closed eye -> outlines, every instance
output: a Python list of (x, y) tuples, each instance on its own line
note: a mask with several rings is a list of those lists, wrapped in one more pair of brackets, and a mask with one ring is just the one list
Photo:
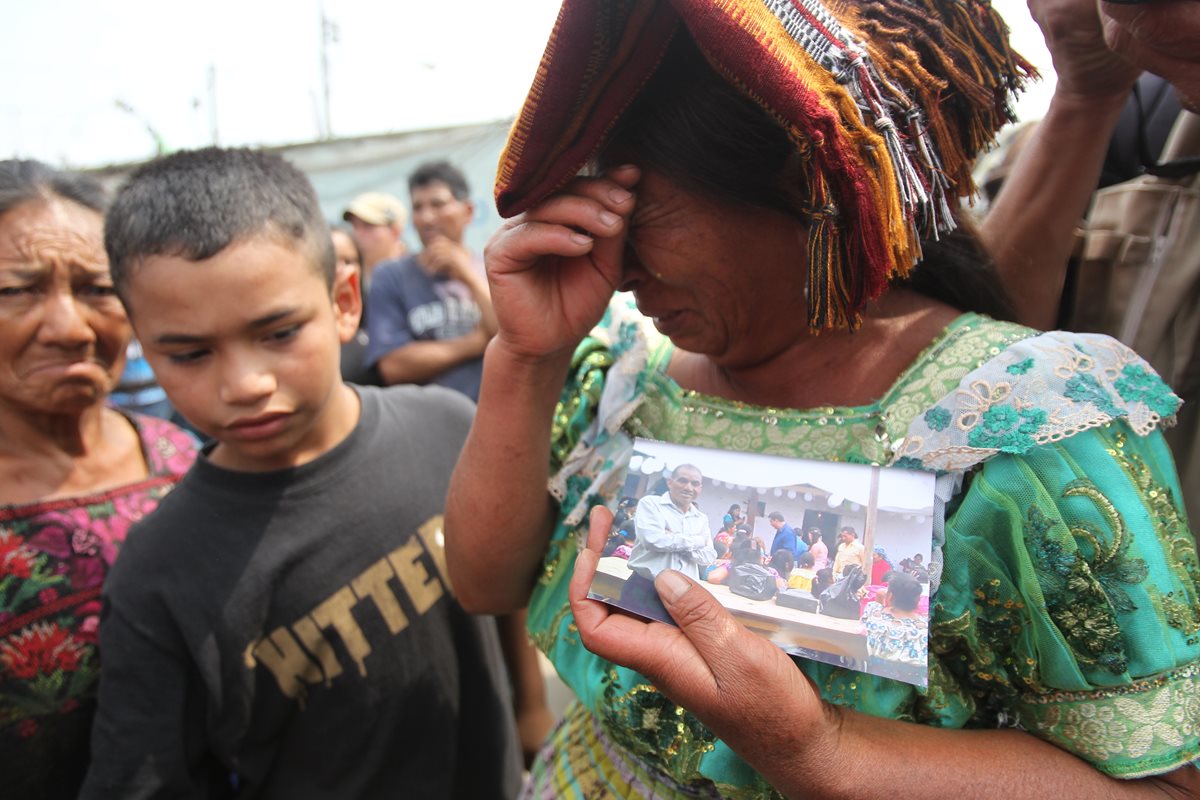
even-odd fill
[(102, 284), (92, 284), (81, 287), (77, 290), (80, 295), (91, 297), (112, 297), (116, 296), (116, 291), (115, 286)]
[(211, 351), (207, 349), (197, 349), (193, 350), (168, 354), (168, 359), (174, 364), (185, 366), (196, 364), (209, 355)]
[(296, 324), (271, 332), (265, 337), (267, 341), (275, 343), (285, 343), (295, 338), (303, 324)]

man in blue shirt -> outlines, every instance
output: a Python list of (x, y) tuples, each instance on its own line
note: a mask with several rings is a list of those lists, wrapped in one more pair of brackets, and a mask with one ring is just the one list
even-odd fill
[(412, 207), (412, 220), (423, 247), (420, 253), (398, 260), (384, 262), (375, 269), (367, 299), (368, 341), (364, 361), (375, 366), (386, 385), (403, 383), (438, 384), (458, 391), (476, 401), (481, 377), (483, 353), (497, 326), (482, 262), (463, 245), (463, 238), (474, 212), (464, 175), (445, 161), (421, 165), (409, 179)]
[(786, 523), (784, 515), (778, 511), (773, 511), (768, 517), (769, 524), (777, 531), (770, 549), (771, 556), (780, 549), (790, 550), (794, 558), (798, 563), (800, 555), (808, 551), (808, 547), (797, 535), (793, 527)]

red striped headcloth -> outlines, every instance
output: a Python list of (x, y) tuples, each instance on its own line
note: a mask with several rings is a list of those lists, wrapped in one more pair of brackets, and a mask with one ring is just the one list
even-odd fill
[(811, 209), (808, 317), (813, 329), (854, 326), (864, 302), (878, 296), (893, 277), (906, 275), (921, 258), (920, 240), (954, 228), (950, 205), (975, 191), (969, 172), (974, 158), (1012, 116), (1009, 98), (1035, 70), (1008, 46), (1006, 25), (984, 0), (564, 0), (533, 84), (501, 158), (495, 188), (500, 215), (515, 216), (564, 186), (591, 160), (620, 115), (655, 70), (673, 36), (685, 29), (715, 69), (783, 124), (809, 160), (804, 189)]

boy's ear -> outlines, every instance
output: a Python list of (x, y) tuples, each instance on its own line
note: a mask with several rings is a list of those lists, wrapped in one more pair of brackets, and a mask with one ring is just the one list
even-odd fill
[(344, 344), (353, 339), (358, 328), (362, 313), (362, 301), (360, 272), (352, 266), (342, 265), (337, 268), (331, 297), (339, 339)]

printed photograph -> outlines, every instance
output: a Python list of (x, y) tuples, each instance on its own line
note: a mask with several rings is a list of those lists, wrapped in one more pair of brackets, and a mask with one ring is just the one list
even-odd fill
[(679, 570), (707, 589), (746, 626), (791, 654), (923, 686), (927, 684), (929, 581), (935, 476), (923, 471), (768, 456), (657, 442), (638, 438), (629, 464), (623, 491), (589, 596), (643, 617), (674, 624), (658, 597), (652, 579), (664, 569)]

